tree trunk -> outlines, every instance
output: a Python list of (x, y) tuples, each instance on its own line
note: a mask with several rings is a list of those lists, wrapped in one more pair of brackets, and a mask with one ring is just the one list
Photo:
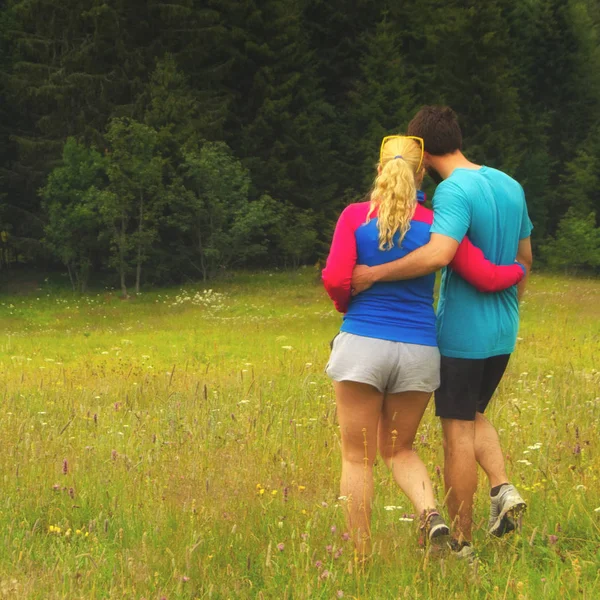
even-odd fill
[(139, 215), (138, 238), (137, 259), (135, 288), (136, 294), (140, 294), (140, 287), (142, 264), (142, 242), (143, 222), (144, 200), (143, 193), (140, 193), (140, 211)]
[(74, 280), (70, 264), (67, 263), (67, 267), (68, 273), (72, 287), (72, 291), (76, 291), (75, 281)]
[(207, 282), (207, 267), (203, 250), (202, 242), (202, 238), (199, 228), (197, 233), (198, 239), (198, 249), (200, 256), (200, 260), (203, 277), (203, 282)]
[(125, 219), (126, 218), (122, 217), (121, 222), (121, 230), (119, 248), (119, 269), (120, 281), (123, 299), (128, 297), (125, 276), (125, 235), (126, 237), (125, 228)]

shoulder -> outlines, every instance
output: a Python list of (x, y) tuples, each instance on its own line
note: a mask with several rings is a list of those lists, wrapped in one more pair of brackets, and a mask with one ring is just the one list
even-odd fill
[(426, 223), (430, 225), (433, 223), (433, 219), (434, 215), (433, 211), (425, 207), (420, 204), (417, 205), (412, 221), (416, 221)]
[(518, 194), (525, 201), (525, 194), (522, 185), (515, 179), (502, 171), (493, 168), (487, 167), (487, 176), (497, 182), (501, 182), (505, 190), (509, 191), (510, 194)]
[(466, 201), (470, 196), (468, 192), (470, 187), (469, 177), (465, 178), (462, 173), (459, 174), (455, 172), (448, 178), (440, 183), (436, 189), (432, 200), (434, 208), (438, 207), (441, 203), (445, 204), (454, 200), (461, 200)]
[(356, 228), (365, 222), (370, 206), (370, 202), (364, 202), (354, 203), (347, 206), (342, 212), (340, 216), (340, 221), (345, 221), (355, 228)]

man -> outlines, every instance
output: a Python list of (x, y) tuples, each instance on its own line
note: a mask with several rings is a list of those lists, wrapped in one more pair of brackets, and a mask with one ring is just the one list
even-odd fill
[(455, 537), (451, 541), (451, 548), (462, 556), (471, 555), (472, 517), (473, 499), (477, 484), (477, 462), (485, 470), (490, 483), (491, 506), (489, 528), (491, 534), (501, 536), (515, 528), (515, 518), (527, 506), (516, 489), (508, 483), (502, 451), (496, 430), (483, 414), (502, 377), (515, 345), (519, 321), (518, 302), (523, 293), (532, 262), (530, 235), (532, 229), (522, 188), (516, 181), (500, 171), (470, 162), (462, 153), (462, 136), (456, 114), (448, 107), (425, 106), (409, 123), (408, 134), (424, 139), (424, 164), (429, 174), (439, 184), (433, 197), (434, 217), (429, 243), (399, 260), (371, 268), (356, 266), (352, 284), (356, 294), (377, 282), (414, 278), (433, 272), (449, 264), (466, 233), (474, 244), (481, 248), (488, 259), (498, 264), (510, 264), (517, 260), (526, 267), (526, 276), (518, 286), (495, 294), (482, 294), (451, 270), (444, 269), (439, 300), (437, 330), (441, 356), (441, 386), (435, 395), (436, 413), (442, 420), (445, 460), (445, 481), (449, 514), (456, 525)]

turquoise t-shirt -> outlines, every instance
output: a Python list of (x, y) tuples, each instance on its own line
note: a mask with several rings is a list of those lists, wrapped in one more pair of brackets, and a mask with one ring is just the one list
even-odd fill
[[(457, 169), (437, 187), (433, 198), (434, 220), (430, 232), (449, 236), (460, 243), (466, 234), (473, 243), (483, 251), (486, 258), (499, 265), (512, 265), (516, 258), (519, 240), (529, 237), (532, 227), (528, 214), (523, 190), (519, 183), (501, 171), (484, 166), (479, 169)], [(458, 358), (481, 359), (512, 352), (515, 346), (519, 322), (519, 311), (516, 285), (499, 293), (480, 293), (450, 268), (443, 270), (437, 319), (438, 345), (443, 356)]]

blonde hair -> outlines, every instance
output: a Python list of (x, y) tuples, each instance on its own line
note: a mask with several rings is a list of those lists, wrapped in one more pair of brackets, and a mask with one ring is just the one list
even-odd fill
[(375, 180), (371, 193), (370, 208), (367, 217), (367, 223), (377, 209), (379, 236), (379, 250), (390, 250), (394, 245), (394, 237), (396, 233), (400, 232), (399, 245), (410, 228), (410, 222), (417, 207), (417, 180), (422, 177), (421, 160), (421, 148), (416, 140), (405, 137), (393, 137), (385, 142), (382, 147), (378, 175)]

